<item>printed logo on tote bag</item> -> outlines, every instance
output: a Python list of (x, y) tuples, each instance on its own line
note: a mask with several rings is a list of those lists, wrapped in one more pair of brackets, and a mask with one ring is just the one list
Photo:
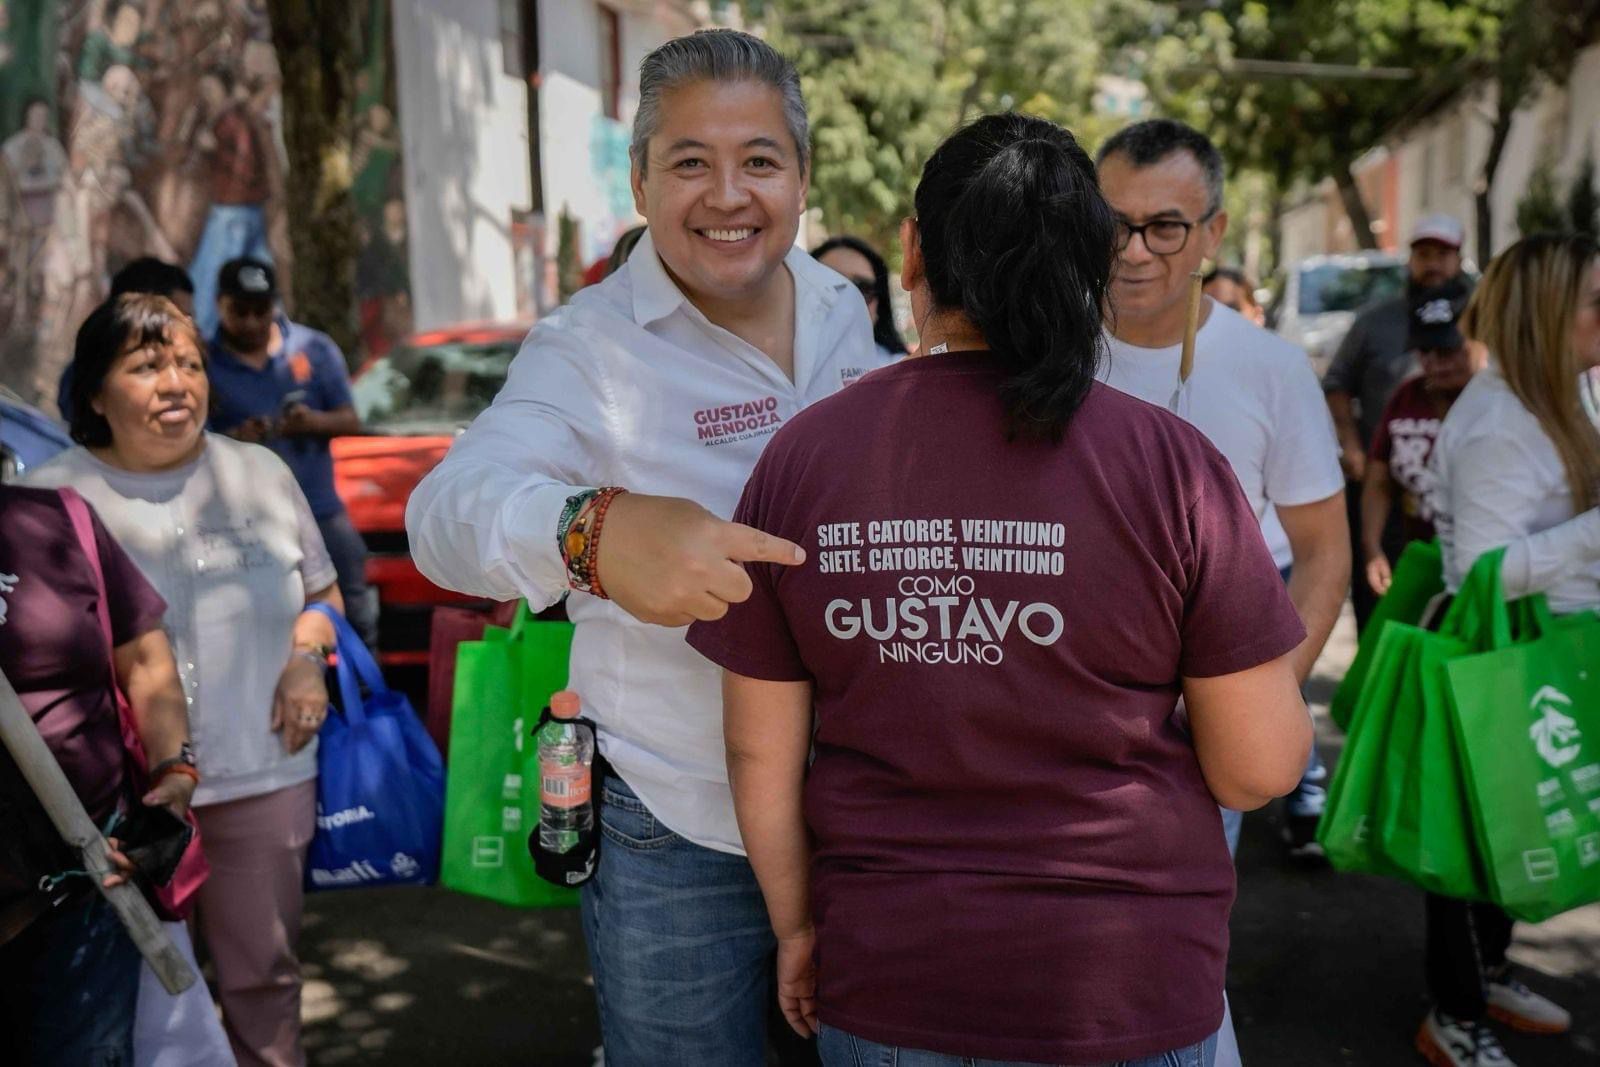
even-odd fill
[(1561, 768), (1576, 759), (1581, 751), (1581, 735), (1576, 722), (1566, 711), (1572, 707), (1572, 699), (1554, 687), (1546, 684), (1535, 694), (1530, 703), (1530, 710), (1540, 716), (1528, 731), (1542, 759), (1553, 768)]

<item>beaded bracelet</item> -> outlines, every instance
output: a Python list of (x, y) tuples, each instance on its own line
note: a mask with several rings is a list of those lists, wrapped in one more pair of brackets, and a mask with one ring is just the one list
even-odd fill
[(618, 487), (607, 487), (584, 492), (568, 499), (558, 526), (560, 552), (568, 573), (569, 586), (574, 590), (588, 593), (602, 599), (608, 599), (598, 576), (598, 551), (603, 521), (612, 501), (627, 490)]
[(557, 524), (556, 541), (565, 566), (569, 558), (566, 544), (568, 534), (577, 516), (597, 494), (599, 490), (589, 489), (572, 495), (567, 498)]
[(167, 777), (174, 774), (188, 777), (197, 784), (201, 781), (201, 774), (196, 767), (187, 763), (178, 762), (159, 767), (151, 776), (151, 783), (152, 787), (158, 784)]

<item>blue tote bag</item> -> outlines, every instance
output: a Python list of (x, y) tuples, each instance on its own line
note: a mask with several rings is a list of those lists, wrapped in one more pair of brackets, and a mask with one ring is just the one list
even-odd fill
[(329, 715), (319, 734), (316, 832), (309, 849), (305, 883), (308, 891), (387, 885), (423, 885), (435, 882), (439, 870), (444, 794), (443, 764), (437, 748), (404, 695), (388, 688), (374, 659), (344, 617), (323, 604), (312, 605), (334, 623), (337, 636), (338, 713)]

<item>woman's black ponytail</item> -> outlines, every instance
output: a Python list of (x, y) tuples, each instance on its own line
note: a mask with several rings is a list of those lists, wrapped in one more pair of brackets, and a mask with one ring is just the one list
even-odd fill
[(982, 117), (949, 137), (928, 160), (916, 193), (917, 222), (928, 284), (936, 306), (961, 310), (979, 329), (1006, 373), (1000, 389), (1012, 438), (1057, 441), (1090, 390), (1103, 354), (1102, 313), (1112, 266), (1114, 235), (1113, 213), (1100, 192), (1093, 164), (1068, 130), (1040, 118), (1008, 113)]

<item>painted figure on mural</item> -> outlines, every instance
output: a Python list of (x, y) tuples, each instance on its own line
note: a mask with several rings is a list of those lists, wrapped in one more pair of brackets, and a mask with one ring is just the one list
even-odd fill
[(170, 13), (169, 49), (156, 76), (161, 84), (160, 123), (159, 127), (160, 157), (144, 174), (151, 205), (178, 254), (177, 262), (191, 262), (206, 222), (209, 205), (208, 158), (202, 146), (209, 142), (211, 128), (231, 99), (230, 89), (213, 72), (235, 68), (242, 41), (240, 28), (225, 16), (217, 0), (202, 0), (198, 3), (176, 5)]
[(80, 80), (91, 84), (100, 82), (107, 70), (115, 64), (135, 68), (146, 66), (148, 61), (140, 54), (140, 47), (144, 42), (144, 12), (130, 0), (93, 0), (89, 7), (85, 36), (78, 56), (77, 73)]
[(216, 329), (216, 289), (218, 269), (228, 260), (244, 256), (270, 261), (272, 257), (267, 238), (266, 204), (270, 191), (268, 172), (270, 137), (261, 116), (254, 110), (248, 89), (237, 84), (234, 72), (220, 66), (207, 73), (225, 93), (224, 103), (196, 144), (205, 160), (209, 205), (205, 226), (188, 271), (195, 284), (196, 321), (207, 339)]
[(359, 215), (365, 219), (377, 218), (390, 194), (390, 179), (399, 157), (400, 144), (392, 112), (384, 104), (374, 103), (359, 117), (352, 155), (352, 170), (355, 176), (352, 186), (352, 195)]
[[(27, 265), (31, 255), (30, 225), (23, 211), (18, 191), (9, 166), (0, 152), (0, 339), (8, 336), (12, 325), (19, 315), (19, 306), (26, 306)], [(7, 363), (4, 352), (0, 350), (0, 374)]]
[(356, 269), (356, 289), (360, 310), (360, 336), (368, 359), (385, 355), (398, 340), (410, 333), (412, 328), (408, 258), (406, 204), (396, 195), (384, 202), (378, 224), (364, 218), (361, 223), (362, 246)]
[[(0, 160), (0, 382), (49, 407), (78, 325), (106, 291), (111, 273), (144, 254), (189, 266), (196, 288), (196, 319), (207, 336), (214, 332), (216, 271), (229, 258), (245, 254), (273, 261), (281, 287), (291, 290), (288, 226), (283, 194), (288, 164), (282, 133), (281, 77), (264, 0), (0, 0)], [(405, 210), (398, 163), (401, 147), (390, 69), (386, 0), (364, 0), (362, 33), (370, 51), (361, 69), (353, 172), (362, 232), (359, 296), (362, 333), (374, 351), (384, 351), (410, 329)], [(53, 31), (55, 50), (24, 46)]]
[(22, 210), (36, 249), (52, 221), (55, 197), (67, 168), (66, 152), (52, 131), (52, 117), (49, 102), (38, 96), (29, 99), (24, 106), (22, 128), (8, 137), (0, 147), (16, 189)]

